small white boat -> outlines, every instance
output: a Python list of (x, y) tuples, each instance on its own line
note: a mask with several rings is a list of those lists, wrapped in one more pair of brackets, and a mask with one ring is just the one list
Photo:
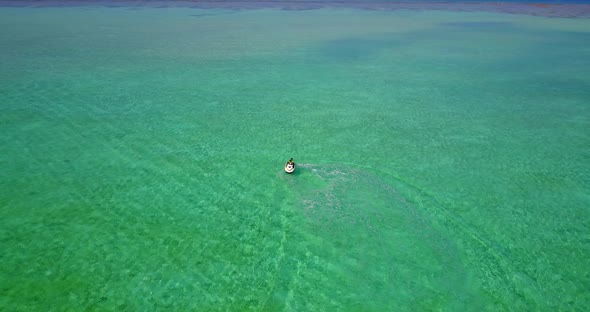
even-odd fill
[(292, 163), (287, 162), (285, 165), (284, 169), (286, 173), (290, 174), (294, 172), (295, 170), (295, 164), (294, 162)]

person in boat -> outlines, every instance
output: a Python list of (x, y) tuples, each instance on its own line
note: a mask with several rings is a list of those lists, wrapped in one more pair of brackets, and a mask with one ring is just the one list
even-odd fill
[(288, 165), (294, 166), (295, 164), (294, 163), (294, 159), (293, 158), (289, 158), (291, 159), (287, 162), (287, 166)]

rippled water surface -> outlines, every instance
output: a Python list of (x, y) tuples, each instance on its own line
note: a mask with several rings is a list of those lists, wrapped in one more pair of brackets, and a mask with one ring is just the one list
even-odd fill
[[(325, 9), (305, 11), (172, 8), (109, 8), (89, 6), (52, 8), (0, 8), (0, 311), (88, 310), (271, 311), (589, 311), (590, 195), (590, 20), (472, 12)], [(282, 166), (292, 156), (298, 164), (295, 174), (285, 175)]]

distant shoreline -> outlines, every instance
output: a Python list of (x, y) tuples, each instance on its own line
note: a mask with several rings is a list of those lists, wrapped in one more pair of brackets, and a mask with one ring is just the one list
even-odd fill
[(183, 8), (222, 9), (246, 10), (253, 9), (308, 10), (327, 8), (342, 8), (383, 11), (408, 10), (432, 10), (466, 12), (491, 12), (511, 14), (520, 14), (547, 17), (576, 18), (590, 18), (590, 3), (580, 4), (559, 3), (559, 4), (523, 2), (506, 2), (502, 1), (490, 2), (448, 2), (443, 1), (421, 2), (385, 2), (373, 1), (369, 2), (355, 1), (267, 1), (262, 0), (244, 1), (225, 1), (221, 0), (213, 1), (190, 0), (182, 1), (135, 0), (111, 1), (107, 0), (101, 1), (65, 0), (60, 1), (52, 0), (45, 1), (37, 0), (0, 0), (0, 7), (31, 7), (35, 8), (46, 7), (75, 7), (86, 6), (123, 7)]

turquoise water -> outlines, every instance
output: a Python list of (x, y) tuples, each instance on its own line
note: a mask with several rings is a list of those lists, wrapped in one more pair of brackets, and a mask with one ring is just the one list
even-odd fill
[[(81, 8), (0, 8), (0, 272), (0, 311), (118, 310), (235, 311), (584, 311), (590, 310), (590, 210), (590, 20), (553, 18), (485, 13), (335, 10), (327, 9), (308, 11), (250, 10), (240, 11), (150, 8), (137, 9), (87, 7)], [(281, 167), (290, 156), (299, 164), (296, 174), (286, 176)]]

